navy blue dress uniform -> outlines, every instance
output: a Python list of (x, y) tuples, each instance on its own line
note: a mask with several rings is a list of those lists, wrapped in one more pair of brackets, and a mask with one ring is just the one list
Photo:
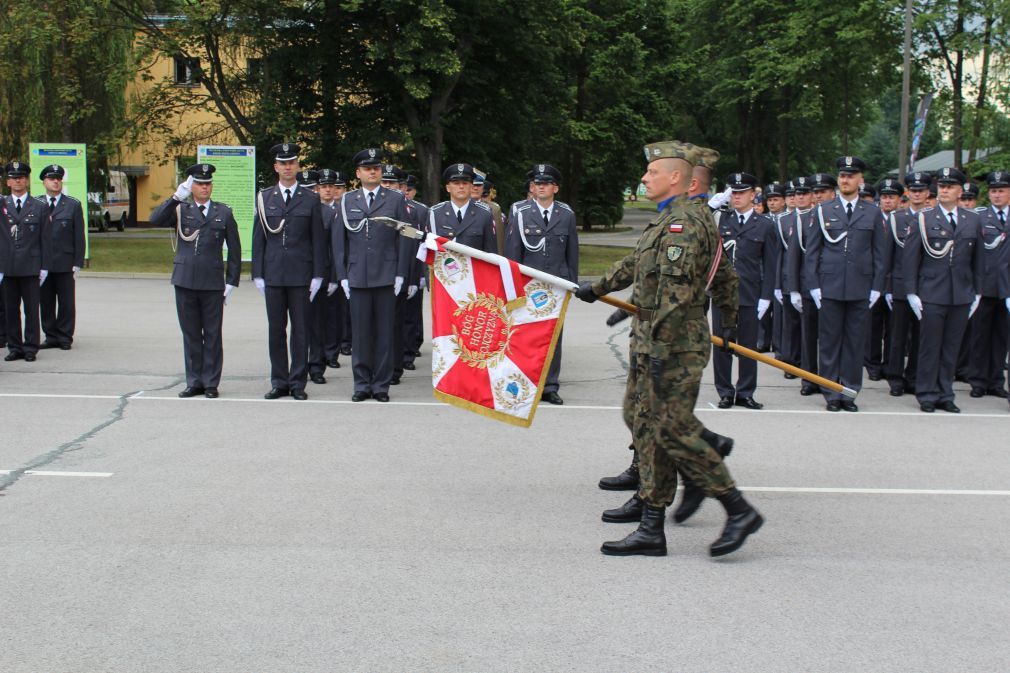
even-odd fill
[[(579, 245), (576, 216), (568, 204), (553, 199), (547, 204), (539, 200), (530, 200), (516, 207), (516, 222), (505, 242), (505, 256), (529, 267), (578, 283), (579, 263)], [(543, 399), (553, 404), (563, 404), (559, 394), (563, 336), (563, 330), (558, 339), (543, 387)], [(548, 164), (538, 164), (532, 170), (534, 182), (540, 184), (552, 184), (560, 186), (561, 174), (557, 168)]]
[[(8, 351), (5, 361), (21, 359), (35, 361), (40, 342), (40, 286), (48, 273), (51, 251), (51, 237), (47, 235), (48, 211), (40, 202), (25, 192), (17, 196), (10, 194), (3, 198), (2, 216), (3, 222), (0, 226), (0, 274), (4, 274), (2, 284), (5, 309), (5, 327)], [(15, 160), (7, 164), (5, 168), (8, 178), (28, 178), (31, 169), (29, 164)], [(22, 305), (25, 319), (22, 334)]]
[[(252, 276), (258, 287), (263, 284), (268, 321), (268, 334), (272, 389), (265, 396), (268, 400), (290, 394), (297, 399), (306, 399), (304, 390), (307, 378), (308, 332), (310, 288), (325, 277), (326, 253), (322, 224), (321, 207), (318, 194), (296, 183), (289, 186), (276, 185), (262, 190), (258, 193), (253, 225)], [(296, 161), (301, 149), (295, 142), (275, 145), (270, 151), (277, 162)], [(290, 319), (290, 339), (286, 333)]]
[[(183, 336), (183, 349), (187, 388), (178, 394), (181, 398), (203, 394), (212, 399), (217, 397), (223, 364), (223, 342), (222, 338), (223, 310), (228, 290), (239, 285), (241, 269), (241, 243), (237, 225), (231, 207), (211, 200), (204, 203), (182, 202), (174, 195), (157, 207), (149, 219), (156, 226), (172, 226), (175, 230), (176, 249), (171, 280), (174, 287), (178, 319)], [(197, 183), (211, 183), (216, 167), (211, 164), (198, 164), (187, 169), (186, 173)], [(227, 245), (227, 261), (225, 265), (223, 251)]]
[[(321, 291), (310, 301), (308, 309), (307, 340), (308, 346), (307, 367), (309, 380), (317, 384), (326, 384), (325, 373), (328, 366), (325, 351), (325, 335), (327, 308), (325, 291)], [(320, 212), (323, 228), (323, 237), (325, 253), (325, 260), (323, 276), (324, 283), (330, 283), (332, 276), (330, 244), (330, 224), (332, 220), (332, 208), (325, 207), (320, 201)], [(319, 179), (319, 170), (303, 169), (297, 173), (296, 179), (299, 186), (316, 192)], [(329, 220), (327, 216), (328, 210), (330, 214)]]
[[(320, 297), (324, 304), (323, 354), (328, 367), (339, 368), (339, 356), (342, 351), (341, 345), (346, 341), (348, 354), (350, 350), (350, 323), (348, 303), (345, 295), (338, 289), (332, 292), (327, 291), (324, 297)], [(332, 224), (336, 218), (338, 199), (334, 199), (330, 204), (321, 203), (321, 208), (325, 239), (327, 243), (326, 257), (329, 283), (338, 283), (335, 266), (332, 260)], [(340, 171), (322, 167), (318, 172), (318, 184), (346, 187), (346, 175)]]
[[(775, 274), (779, 245), (774, 223), (768, 216), (758, 213), (752, 207), (743, 213), (736, 210), (721, 213), (718, 226), (724, 251), (739, 276), (739, 314), (737, 320), (737, 340), (741, 345), (752, 349), (756, 346), (760, 321), (758, 314), (759, 302), (765, 312), (770, 308), (775, 286)], [(754, 400), (757, 378), (757, 362), (749, 358), (738, 358), (738, 377), (735, 387), (732, 380), (733, 355), (720, 348), (713, 348), (713, 366), (716, 390), (720, 397), (719, 408), (729, 408), (735, 404), (757, 410), (764, 406)], [(757, 179), (748, 173), (738, 172), (730, 175), (726, 181), (733, 192), (750, 191), (756, 189)], [(723, 334), (722, 316), (718, 307), (712, 306), (713, 333)]]
[[(904, 287), (903, 264), (902, 260), (905, 243), (913, 226), (917, 226), (917, 212), (909, 206), (889, 214), (887, 224), (888, 234), (892, 237), (889, 271), (885, 287), (885, 296), (890, 296), (891, 302), (888, 352), (885, 361), (884, 374), (888, 382), (891, 395), (897, 397), (914, 390), (918, 357), (919, 323), (910, 309)], [(931, 179), (927, 173), (915, 172), (906, 176), (906, 183), (910, 189), (926, 189)], [(904, 187), (895, 180), (886, 179), (879, 184), (879, 193), (904, 194)]]
[[(407, 221), (406, 199), (403, 194), (379, 185), (372, 192), (361, 188), (348, 192), (342, 197), (332, 233), (333, 258), (336, 265), (338, 280), (348, 294), (353, 329), (352, 364), (354, 392), (352, 400), (359, 401), (372, 397), (386, 402), (394, 370), (394, 358), (399, 359), (400, 353), (394, 354), (394, 330), (397, 297), (410, 270), (413, 257), (410, 253), (413, 243), (385, 224), (369, 221), (371, 217), (388, 217), (401, 221)], [(355, 167), (381, 165), (381, 150), (370, 148), (357, 153), (354, 158)]]
[[(426, 263), (416, 258), (412, 261), (410, 283), (418, 287), (416, 294), (407, 300), (404, 321), (405, 334), (402, 365), (404, 369), (411, 370), (415, 369), (414, 362), (424, 341), (423, 326), (423, 298), (427, 283), (428, 269)], [(427, 231), (429, 207), (418, 200), (407, 198), (407, 209), (412, 221), (419, 230)], [(408, 174), (405, 179), (408, 188), (416, 189), (418, 182), (416, 175)]]
[[(979, 216), (974, 211), (954, 206), (949, 212), (939, 203), (937, 208), (921, 211), (905, 242), (902, 259), (905, 291), (914, 310), (921, 304), (921, 321), (918, 366), (915, 392), (922, 411), (931, 412), (937, 408), (956, 413), (953, 386), (959, 347), (970, 316), (971, 307), (981, 294), (985, 267), (984, 242)], [(943, 168), (937, 176), (938, 183), (959, 185), (965, 181), (963, 174), (955, 168)]]
[[(888, 302), (882, 299), (875, 302), (870, 309), (869, 326), (864, 354), (864, 365), (868, 378), (872, 381), (879, 381), (883, 376), (884, 363), (889, 349), (890, 333), (890, 310)], [(877, 198), (877, 188), (865, 183), (860, 185), (858, 193), (860, 198), (870, 203), (874, 203)], [(890, 236), (890, 215), (881, 210), (878, 224), (884, 231), (886, 237)], [(888, 248), (892, 251), (885, 263), (885, 296), (887, 292), (887, 275), (889, 275), (893, 256), (893, 242), (889, 242)]]
[[(984, 269), (980, 304), (970, 321), (969, 376), (972, 397), (981, 397), (987, 394), (1002, 398), (1007, 398), (1007, 390), (1004, 386), (1004, 366), (1008, 350), (1008, 334), (1010, 323), (1004, 300), (1010, 295), (1010, 241), (1010, 207), (992, 205), (978, 210), (984, 247)], [(999, 170), (988, 174), (985, 179), (990, 190), (1010, 187), (1010, 172)], [(977, 188), (972, 183), (964, 183)]]
[[(42, 348), (58, 347), (64, 350), (69, 350), (73, 341), (76, 319), (75, 288), (75, 273), (84, 266), (86, 242), (86, 226), (82, 204), (75, 198), (64, 193), (53, 195), (47, 194), (39, 197), (48, 214), (48, 232), (51, 254), (47, 278), (40, 288), (40, 313), (42, 329), (45, 336)], [(65, 174), (63, 167), (53, 164), (41, 169), (40, 178), (63, 178)]]
[[(786, 279), (788, 272), (788, 252), (793, 229), (797, 219), (794, 210), (787, 210), (771, 216), (777, 240), (777, 257), (775, 267), (774, 295), (777, 301), (773, 306), (775, 313), (775, 321), (774, 336), (777, 359), (796, 366), (800, 366), (800, 351), (801, 339), (800, 324), (801, 316), (791, 302), (786, 289), (789, 285)], [(774, 183), (765, 189), (777, 195), (780, 189), (783, 197), (795, 194), (795, 189), (790, 181), (785, 185)], [(796, 378), (790, 374), (785, 374), (789, 378)]]
[[(819, 347), (819, 374), (858, 392), (862, 386), (863, 363), (869, 325), (869, 306), (881, 298), (884, 288), (890, 249), (890, 237), (885, 235), (880, 210), (874, 205), (859, 199), (855, 193), (853, 201), (846, 201), (841, 195), (818, 206), (811, 214), (815, 227), (806, 247), (804, 271), (812, 295), (819, 290), (821, 298), (818, 335)], [(858, 411), (855, 403), (835, 391), (823, 391), (829, 411)], [(838, 159), (838, 173), (862, 173), (866, 165), (858, 158), (848, 156)]]
[[(455, 207), (451, 200), (443, 201), (431, 207), (428, 213), (428, 231), (467, 246), (491, 253), (496, 253), (496, 241), (492, 216), (490, 207), (478, 200), (472, 199), (461, 207)], [(464, 162), (449, 165), (443, 172), (443, 183), (447, 184), (454, 180), (473, 181), (474, 173), (472, 166)]]
[[(783, 292), (790, 295), (790, 301), (800, 315), (800, 342), (799, 351), (801, 368), (815, 374), (818, 370), (818, 336), (819, 310), (811, 298), (803, 268), (803, 262), (808, 242), (814, 235), (816, 224), (812, 209), (802, 210), (798, 208), (784, 218), (788, 225), (789, 244), (782, 276)], [(809, 193), (816, 182), (812, 176), (799, 176), (792, 181), (795, 192), (801, 194)], [(803, 380), (800, 391), (802, 395), (812, 395), (818, 391), (818, 386)]]

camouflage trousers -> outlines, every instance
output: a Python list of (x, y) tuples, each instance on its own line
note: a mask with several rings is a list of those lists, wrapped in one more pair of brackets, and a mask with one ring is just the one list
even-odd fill
[(683, 352), (674, 354), (665, 360), (650, 360), (648, 354), (633, 353), (625, 395), (623, 413), (625, 422), (632, 431), (634, 449), (638, 455), (640, 478), (639, 497), (651, 506), (664, 507), (672, 504), (676, 491), (678, 470), (701, 487), (707, 497), (717, 497), (729, 491), (735, 484), (722, 458), (701, 435), (704, 426), (694, 413), (704, 368), (707, 362), (708, 352)]

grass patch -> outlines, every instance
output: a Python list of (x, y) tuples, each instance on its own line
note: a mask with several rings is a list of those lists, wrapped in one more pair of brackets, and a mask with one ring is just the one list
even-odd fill
[(633, 227), (627, 226), (614, 226), (612, 227), (594, 227), (588, 230), (583, 229), (579, 229), (578, 233), (580, 237), (586, 235), (604, 234), (623, 233), (631, 231)]
[(654, 202), (650, 201), (644, 197), (640, 197), (637, 201), (624, 201), (624, 207), (655, 212), (656, 210), (656, 205)]
[[(171, 273), (174, 254), (171, 245), (168, 230), (163, 238), (116, 238), (96, 236), (90, 238), (90, 271), (126, 273)], [(623, 259), (632, 249), (619, 247), (586, 245), (580, 245), (580, 275), (587, 277), (602, 275), (615, 261)], [(247, 270), (249, 263), (243, 265), (243, 271)]]

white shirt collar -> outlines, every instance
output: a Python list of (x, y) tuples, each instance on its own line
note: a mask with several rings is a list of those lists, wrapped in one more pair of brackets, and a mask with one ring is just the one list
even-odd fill
[(278, 182), (278, 188), (282, 196), (283, 196), (285, 190), (290, 190), (292, 197), (298, 189), (297, 181), (293, 186), (287, 187)]
[(991, 207), (997, 215), (1002, 212), (1004, 216), (1004, 219), (1010, 220), (1010, 206), (1005, 206), (1002, 208), (998, 208), (992, 204)]
[(454, 201), (450, 200), (450, 204), (452, 207), (454, 215), (460, 214), (460, 217), (465, 217), (470, 201), (468, 200), (462, 207), (458, 207)]
[(538, 211), (542, 216), (545, 209), (548, 213), (548, 217), (553, 217), (553, 210), (555, 203), (553, 200), (550, 205), (545, 208), (539, 201), (535, 201)]
[(55, 196), (52, 196), (46, 192), (45, 197), (45, 203), (47, 207), (50, 203), (51, 199), (55, 199), (54, 206), (59, 204), (61, 202), (63, 195), (62, 191), (61, 193)]
[(373, 199), (377, 198), (381, 185), (380, 186), (376, 186), (373, 190), (369, 190), (363, 187), (362, 188), (362, 192), (367, 201), (369, 194), (373, 195)]
[[(205, 211), (205, 213), (209, 213), (211, 204), (211, 200), (209, 199), (203, 204)], [(198, 204), (194, 199), (194, 207), (199, 208), (201, 204)]]
[(739, 219), (742, 215), (744, 223), (748, 222), (755, 209), (751, 208), (746, 211), (742, 212), (734, 211), (737, 221), (739, 221)]
[(956, 206), (953, 210), (948, 210), (941, 204), (937, 203), (938, 207), (943, 215), (943, 219), (949, 221), (950, 219), (950, 215), (953, 214), (955, 223), (958, 221), (958, 215)]
[(858, 195), (853, 199), (851, 201), (846, 199), (839, 193), (838, 197), (844, 209), (846, 204), (850, 204), (854, 211), (857, 206), (859, 199)]

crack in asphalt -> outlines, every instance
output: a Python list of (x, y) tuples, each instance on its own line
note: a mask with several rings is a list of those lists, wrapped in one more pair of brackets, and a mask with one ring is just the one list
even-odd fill
[(627, 342), (620, 344), (616, 343), (615, 339), (621, 335), (626, 334), (630, 331), (630, 327), (626, 326), (616, 332), (612, 333), (606, 342), (615, 358), (621, 365), (626, 375), (630, 369), (630, 364), (626, 356), (627, 350)]
[(36, 470), (50, 465), (58, 460), (66, 453), (83, 449), (87, 441), (99, 434), (103, 430), (123, 419), (131, 398), (141, 392), (156, 392), (173, 388), (185, 380), (183, 378), (161, 387), (142, 390), (136, 390), (120, 395), (116, 408), (112, 410), (110, 417), (73, 439), (49, 451), (29, 460), (25, 465), (5, 475), (0, 475), (0, 495), (3, 495), (5, 490), (17, 483), (28, 471)]

